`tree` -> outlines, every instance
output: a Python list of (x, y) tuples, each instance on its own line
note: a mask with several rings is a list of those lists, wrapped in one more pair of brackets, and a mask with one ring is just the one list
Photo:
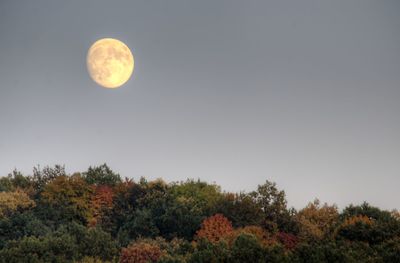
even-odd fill
[(156, 225), (160, 231), (160, 234), (167, 239), (171, 239), (176, 237), (191, 240), (196, 231), (199, 227), (204, 217), (201, 212), (201, 209), (192, 204), (192, 200), (182, 197), (175, 199), (171, 196), (167, 196), (163, 201), (158, 202), (157, 208), (153, 207), (152, 211)]
[(250, 192), (250, 195), (253, 199), (255, 203), (259, 205), (264, 215), (264, 221), (263, 223), (264, 227), (271, 231), (273, 231), (276, 226), (282, 231), (289, 232), (297, 232), (297, 227), (296, 223), (293, 218), (294, 211), (287, 209), (287, 203), (284, 190), (277, 190), (276, 184), (266, 180), (266, 183), (262, 185), (259, 185), (257, 191)]
[(41, 170), (40, 166), (34, 167), (33, 172), (32, 183), (35, 190), (37, 194), (40, 194), (44, 186), (51, 182), (53, 180), (60, 176), (66, 176), (65, 167), (66, 166), (56, 165), (55, 164), (54, 168), (47, 166), (42, 169)]
[(94, 257), (98, 258), (102, 260), (111, 260), (117, 257), (118, 251), (118, 247), (116, 242), (109, 233), (104, 232), (102, 229), (96, 227), (88, 228), (84, 226), (74, 223), (67, 225), (62, 227), (59, 232), (72, 237), (75, 243), (78, 247), (79, 253), (81, 258), (85, 256)]
[(78, 248), (74, 243), (72, 239), (64, 236), (58, 237), (54, 236), (36, 237), (30, 236), (32, 237), (23, 237), (22, 239), (10, 241), (4, 249), (0, 250), (0, 262), (9, 263), (13, 263), (28, 262), (32, 263), (47, 262), (70, 262), (79, 259), (77, 252)]
[(206, 239), (202, 238), (197, 242), (195, 244), (193, 253), (190, 256), (187, 262), (194, 263), (210, 263), (229, 262), (230, 256), (230, 252), (227, 242), (222, 241), (215, 243), (211, 242)]
[(93, 167), (90, 166), (87, 171), (83, 173), (83, 177), (88, 184), (101, 185), (115, 186), (116, 185), (122, 181), (120, 175), (116, 173), (115, 173), (105, 164), (102, 165)]
[(122, 249), (120, 257), (120, 263), (141, 263), (156, 262), (166, 253), (160, 247), (160, 246), (151, 240), (146, 239), (142, 239), (135, 242), (130, 245), (126, 248)]
[(0, 179), (0, 263), (29, 262), (80, 262), (84, 263), (109, 262), (159, 262), (163, 263), (236, 262), (306, 263), (335, 262), (400, 262), (400, 212), (382, 210), (367, 203), (347, 206), (340, 214), (336, 205), (321, 204), (317, 199), (298, 211), (287, 207), (284, 191), (279, 190), (274, 183), (268, 181), (250, 193), (222, 193), (219, 186), (195, 180), (169, 184), (160, 179), (149, 181), (143, 178), (136, 182), (127, 178), (123, 181), (107, 165), (91, 168), (84, 174), (66, 175), (63, 166), (35, 168), (33, 176), (25, 176), (16, 171)]
[(101, 220), (104, 214), (111, 210), (113, 206), (113, 199), (114, 195), (113, 190), (110, 186), (104, 185), (100, 185), (102, 186), (95, 186), (94, 189), (94, 193), (92, 196), (91, 201), (91, 205), (93, 212), (93, 217), (90, 223), (91, 226), (94, 226), (100, 222), (101, 224)]
[(117, 256), (117, 248), (115, 243), (112, 239), (110, 235), (99, 229), (94, 228), (90, 229), (78, 224), (68, 224), (62, 226), (56, 231), (48, 235), (38, 237), (32, 236), (28, 237), (26, 236), (20, 239), (8, 242), (5, 248), (0, 251), (0, 262), (14, 263), (25, 262), (74, 262), (79, 261), (85, 257), (96, 257), (102, 260), (111, 260)]
[(71, 176), (59, 176), (46, 185), (41, 195), (41, 208), (43, 209), (42, 214), (43, 217), (62, 222), (67, 221), (76, 220), (86, 224), (92, 217), (91, 196), (94, 190), (78, 175)]
[(400, 237), (396, 237), (396, 238), (388, 240), (386, 240), (381, 244), (376, 247), (377, 250), (382, 259), (382, 262), (400, 262)]
[(13, 192), (0, 192), (0, 218), (11, 215), (13, 213), (19, 211), (23, 211), (23, 210), (31, 208), (35, 206), (35, 202), (29, 198), (29, 196), (24, 192), (20, 190), (17, 190)]
[(135, 203), (134, 205), (135, 200), (133, 198), (131, 193), (133, 188), (136, 184), (131, 180), (125, 179), (126, 180), (118, 184), (113, 188), (113, 204), (111, 209), (106, 209), (101, 212), (103, 212), (100, 224), (102, 228), (109, 232), (115, 237), (118, 233), (119, 229), (124, 225), (129, 217), (134, 211)]
[(127, 219), (125, 224), (121, 227), (118, 233), (118, 239), (121, 245), (125, 246), (130, 243), (131, 240), (141, 237), (151, 238), (155, 237), (159, 234), (159, 230), (155, 224), (154, 219), (151, 214), (151, 212), (147, 209), (141, 209), (143, 210), (138, 210), (134, 213)]
[(7, 175), (9, 176), (0, 178), (0, 191), (14, 191), (17, 189), (22, 189), (27, 190), (27, 189), (32, 187), (32, 185), (31, 178), (25, 176), (20, 172), (16, 170), (13, 170), (12, 173), (11, 173)]
[(35, 216), (34, 212), (30, 210), (22, 213), (15, 213), (8, 217), (0, 218), (0, 249), (4, 247), (10, 240), (17, 240), (27, 236), (33, 236), (37, 237), (46, 235), (50, 233), (51, 229), (39, 219)]
[(277, 235), (277, 239), (283, 244), (286, 249), (291, 250), (295, 248), (297, 246), (298, 242), (298, 238), (292, 234), (283, 232), (279, 232)]
[(345, 219), (345, 221), (341, 224), (337, 230), (338, 237), (346, 238), (346, 239), (354, 241), (364, 241), (368, 242), (375, 238), (371, 235), (375, 234), (373, 232), (374, 224), (375, 224), (374, 220), (364, 215), (357, 215)]
[(230, 244), (233, 244), (234, 240), (236, 240), (237, 237), (242, 234), (249, 234), (254, 236), (260, 244), (264, 247), (269, 247), (277, 244), (277, 240), (275, 234), (270, 233), (268, 232), (263, 228), (259, 226), (245, 226), (247, 227), (239, 228), (234, 230), (233, 234), (230, 235), (228, 239)]
[(376, 207), (374, 207), (365, 202), (362, 204), (357, 206), (351, 205), (350, 205), (344, 209), (342, 213), (340, 215), (341, 219), (343, 220), (350, 217), (361, 215), (365, 216), (371, 219), (373, 219), (379, 221), (391, 221), (394, 219), (391, 212), (382, 210)]
[(253, 225), (262, 225), (264, 218), (263, 212), (260, 205), (256, 203), (250, 195), (245, 193), (234, 194), (232, 193), (225, 193), (221, 197), (216, 204), (216, 209), (217, 213), (224, 214), (232, 223), (234, 227), (241, 227)]
[(265, 251), (260, 244), (255, 236), (248, 234), (243, 233), (237, 237), (232, 247), (231, 252), (231, 257), (229, 262), (265, 262), (266, 258), (265, 255)]
[(220, 187), (214, 184), (209, 184), (205, 182), (201, 182), (200, 180), (187, 180), (186, 182), (176, 183), (172, 184), (170, 191), (172, 196), (176, 198), (185, 198), (188, 200), (192, 200), (192, 204), (201, 210), (201, 213), (205, 216), (209, 216), (215, 212), (215, 207), (217, 203), (223, 196), (222, 196)]
[(315, 241), (327, 238), (332, 234), (334, 229), (339, 221), (339, 216), (338, 209), (336, 205), (330, 206), (327, 204), (321, 205), (317, 198), (313, 203), (309, 203), (306, 207), (299, 211), (295, 216), (299, 226), (299, 237), (304, 240), (311, 241)]
[(201, 228), (197, 231), (196, 236), (197, 240), (198, 239), (204, 238), (213, 243), (219, 242), (220, 240), (229, 235), (232, 234), (233, 230), (231, 222), (225, 217), (221, 214), (217, 214), (215, 215), (205, 219), (202, 223)]
[(373, 245), (379, 244), (383, 242), (400, 236), (400, 221), (395, 217), (393, 217), (392, 212), (381, 210), (379, 208), (373, 207), (366, 203), (359, 206), (355, 206), (351, 205), (344, 209), (340, 217), (342, 221), (336, 232), (339, 239), (344, 238), (344, 239), (367, 242)]

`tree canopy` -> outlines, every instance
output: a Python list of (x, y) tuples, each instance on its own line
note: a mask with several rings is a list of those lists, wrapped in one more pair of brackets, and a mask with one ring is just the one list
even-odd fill
[(88, 263), (103, 262), (275, 262), (400, 262), (400, 217), (398, 211), (386, 211), (365, 202), (358, 205), (351, 204), (341, 211), (335, 204), (328, 204), (315, 200), (300, 210), (288, 207), (285, 192), (274, 183), (267, 180), (253, 191), (236, 193), (225, 192), (217, 185), (197, 180), (168, 183), (160, 179), (149, 181), (144, 178), (134, 179), (122, 178), (105, 164), (99, 166), (89, 167), (87, 171), (67, 175), (64, 166), (44, 167), (35, 167), (31, 175), (24, 175), (16, 169), (0, 179), (0, 262), (84, 262)]

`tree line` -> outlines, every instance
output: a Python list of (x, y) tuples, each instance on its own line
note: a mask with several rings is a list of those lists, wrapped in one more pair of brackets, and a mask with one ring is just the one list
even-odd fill
[(166, 263), (191, 262), (381, 262), (400, 262), (400, 214), (396, 211), (386, 211), (368, 204), (350, 205), (340, 211), (336, 205), (323, 204), (316, 200), (299, 210), (288, 207), (284, 191), (279, 189), (274, 182), (267, 181), (254, 191), (235, 193), (225, 192), (217, 185), (195, 180), (167, 183), (160, 179), (151, 181), (141, 178), (137, 181), (122, 177), (104, 164), (79, 173), (67, 174), (63, 166), (45, 167), (34, 167), (32, 175), (24, 175), (16, 169), (8, 175), (0, 178), (0, 262), (80, 262), (84, 263), (105, 262), (162, 262)]

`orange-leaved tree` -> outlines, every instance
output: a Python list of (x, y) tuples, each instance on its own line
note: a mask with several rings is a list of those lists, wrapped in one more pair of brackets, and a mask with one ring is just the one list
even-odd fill
[(122, 249), (120, 257), (120, 263), (141, 263), (156, 262), (166, 253), (160, 247), (159, 245), (154, 242), (150, 240), (138, 240), (127, 247)]
[(205, 219), (202, 223), (201, 227), (196, 233), (196, 237), (197, 239), (204, 238), (214, 243), (219, 241), (225, 237), (229, 236), (233, 232), (233, 228), (231, 222), (225, 217), (221, 214), (216, 214), (212, 216)]
[(90, 225), (93, 226), (97, 224), (101, 218), (104, 213), (106, 211), (111, 209), (113, 205), (113, 199), (114, 195), (113, 190), (110, 186), (104, 185), (100, 185), (102, 186), (94, 186), (94, 193), (91, 199), (91, 203), (93, 211), (93, 217), (91, 221), (90, 220)]

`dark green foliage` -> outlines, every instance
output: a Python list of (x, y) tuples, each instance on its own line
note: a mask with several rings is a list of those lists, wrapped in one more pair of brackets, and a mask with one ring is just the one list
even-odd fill
[(347, 257), (347, 261), (345, 261), (345, 256), (341, 250), (337, 247), (335, 243), (329, 243), (325, 244), (315, 243), (311, 244), (305, 243), (301, 243), (296, 249), (293, 253), (294, 253), (292, 258), (294, 262), (304, 262), (304, 263), (308, 262), (312, 263), (323, 262), (333, 262), (337, 263), (341, 262), (349, 262)]
[(290, 252), (285, 250), (283, 246), (277, 245), (276, 245), (269, 247), (265, 248), (265, 252), (264, 250), (265, 256), (265, 262), (274, 263), (287, 263), (292, 262), (292, 257), (291, 259), (292, 253)]
[(7, 176), (9, 177), (4, 177), (0, 178), (0, 192), (3, 191), (12, 191), (13, 189), (13, 185), (11, 176)]
[(153, 238), (159, 235), (159, 230), (154, 223), (152, 215), (150, 211), (146, 209), (141, 209), (143, 210), (138, 210), (134, 213), (127, 219), (125, 224), (120, 228), (118, 235), (118, 239), (121, 246), (126, 246), (134, 239), (141, 237)]
[(2, 248), (8, 241), (22, 238), (26, 236), (34, 236), (36, 237), (43, 236), (51, 232), (51, 229), (47, 226), (30, 211), (21, 214), (19, 213), (14, 215), (9, 218), (4, 218), (0, 219), (0, 248)]
[(101, 185), (105, 185), (114, 186), (119, 183), (121, 182), (121, 178), (119, 174), (114, 173), (106, 164), (105, 164), (95, 167), (89, 167), (87, 171), (83, 173), (83, 177), (88, 184)]
[(345, 209), (341, 215), (342, 220), (357, 216), (363, 216), (369, 219), (372, 223), (368, 224), (362, 222), (358, 222), (353, 225), (346, 225), (338, 228), (338, 238), (341, 238), (354, 241), (360, 241), (367, 242), (372, 245), (381, 243), (387, 240), (390, 240), (399, 236), (400, 234), (400, 221), (392, 216), (390, 212), (381, 210), (378, 208), (370, 206), (367, 202), (359, 206), (350, 206)]
[(229, 262), (230, 252), (228, 246), (225, 242), (221, 242), (214, 244), (203, 239), (201, 239), (197, 244), (196, 250), (193, 253), (189, 260), (189, 262), (194, 263), (206, 263), (211, 262), (209, 263), (225, 262)]
[(351, 205), (345, 208), (341, 214), (341, 218), (343, 219), (359, 215), (363, 215), (376, 220), (383, 221), (390, 221), (394, 219), (389, 211), (384, 211), (376, 207), (371, 206), (367, 203), (365, 202), (361, 205), (357, 206)]
[(184, 199), (172, 199), (166, 207), (165, 212), (158, 217), (157, 224), (159, 228), (162, 235), (169, 239), (176, 237), (184, 238), (188, 240), (191, 240), (202, 221), (205, 217), (201, 212), (201, 210), (196, 206)]
[(293, 253), (293, 262), (315, 263), (326, 262), (338, 263), (347, 262), (351, 263), (366, 262), (378, 262), (379, 257), (375, 250), (374, 250), (366, 244), (362, 242), (331, 242), (327, 242), (311, 243), (303, 243), (299, 245)]
[(1, 262), (7, 263), (34, 262), (70, 262), (77, 257), (75, 252), (77, 248), (69, 237), (56, 237), (50, 236), (48, 237), (25, 237), (17, 241), (12, 241), (7, 244), (7, 247), (0, 251), (0, 256)]
[(392, 240), (387, 240), (378, 246), (376, 248), (383, 261), (381, 262), (400, 262), (400, 238), (398, 237)]
[(223, 214), (230, 220), (231, 220), (234, 227), (243, 227), (249, 225), (260, 225), (264, 220), (264, 215), (260, 205), (254, 202), (253, 198), (249, 194), (243, 193), (238, 194), (226, 194), (221, 197), (218, 201), (216, 205), (216, 212)]
[[(16, 170), (0, 180), (0, 207), (6, 212), (0, 213), (0, 263), (28, 262), (116, 262), (124, 256), (129, 260), (150, 256), (164, 263), (209, 262), (225, 262), (318, 263), (322, 262), (343, 263), (374, 262), (383, 263), (400, 262), (400, 213), (384, 211), (365, 203), (358, 206), (350, 205), (340, 213), (335, 208), (332, 221), (325, 206), (314, 205), (299, 211), (288, 207), (284, 191), (278, 189), (275, 183), (267, 181), (255, 191), (248, 193), (243, 192), (238, 194), (221, 192), (219, 186), (196, 180), (168, 184), (161, 180), (148, 181), (142, 177), (138, 182), (130, 179), (123, 180), (105, 164), (97, 167), (90, 167), (86, 172), (67, 175), (63, 166), (35, 168), (32, 176), (25, 176)], [(28, 204), (21, 208), (22, 201)], [(207, 224), (207, 232), (202, 228)], [(326, 222), (330, 222), (326, 231)], [(16, 199), (22, 196), (23, 200)]]
[(49, 235), (39, 237), (31, 236), (27, 236), (17, 240), (8, 242), (4, 249), (0, 250), (0, 262), (70, 262), (79, 260), (86, 256), (90, 256), (99, 258), (103, 260), (110, 260), (117, 256), (118, 250), (116, 245), (110, 235), (98, 229), (88, 229), (82, 225), (74, 224), (62, 226), (60, 229)]
[(231, 255), (230, 262), (238, 262), (236, 263), (245, 262), (251, 262), (258, 263), (265, 262), (266, 258), (266, 255), (264, 250), (260, 243), (257, 240), (255, 236), (248, 234), (240, 234), (236, 239), (232, 247), (231, 251)]
[(0, 192), (3, 191), (12, 191), (18, 188), (22, 188), (23, 189), (28, 188), (33, 185), (32, 184), (32, 179), (29, 177), (24, 176), (20, 171), (15, 170), (7, 176), (5, 177), (0, 178)]
[(285, 191), (277, 189), (276, 184), (266, 180), (266, 183), (262, 185), (259, 185), (257, 191), (250, 192), (250, 195), (253, 199), (254, 203), (260, 206), (263, 216), (263, 223), (265, 227), (271, 231), (273, 231), (277, 228), (282, 231), (292, 233), (296, 233), (297, 229), (296, 222), (294, 221), (292, 216), (294, 212), (293, 210), (287, 208), (287, 201), (285, 195)]
[(78, 248), (76, 252), (79, 258), (86, 256), (97, 257), (104, 260), (110, 260), (115, 257), (118, 253), (118, 249), (116, 242), (112, 239), (111, 235), (98, 228), (86, 228), (86, 227), (76, 223), (73, 223), (62, 226), (58, 231), (54, 232), (56, 236), (70, 238), (74, 241), (74, 243)]

